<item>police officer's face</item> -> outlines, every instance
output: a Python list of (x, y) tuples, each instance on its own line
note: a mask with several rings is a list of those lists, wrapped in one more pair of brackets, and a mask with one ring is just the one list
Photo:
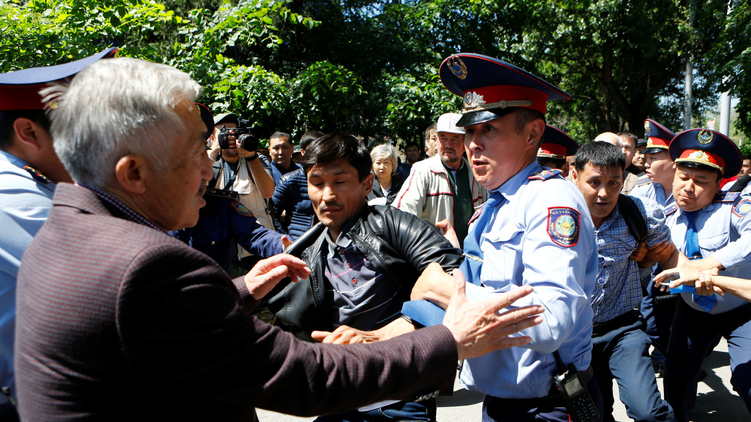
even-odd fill
[(361, 182), (357, 170), (357, 169), (343, 159), (332, 162), (315, 164), (307, 174), (308, 182), (308, 194), (318, 218), (331, 232), (332, 238), (336, 239), (343, 228), (365, 205), (366, 197), (372, 189), (374, 179), (372, 174), (368, 174)]
[(544, 123), (542, 119), (538, 119), (528, 122), (522, 130), (517, 133), (516, 126), (516, 111), (497, 119), (465, 127), (465, 137), (464, 141), (470, 163), (475, 177), (482, 186), (489, 190), (496, 189), (536, 159), (536, 155), (540, 138), (544, 129)]
[(587, 163), (582, 171), (573, 170), (573, 175), (574, 181), (584, 198), (588, 206), (595, 227), (599, 227), (607, 218), (611, 214), (617, 203), (617, 201), (623, 182), (623, 170), (619, 167), (596, 167), (591, 165), (591, 163)]
[(668, 151), (667, 150), (656, 153), (651, 153), (645, 154), (645, 170), (651, 181), (665, 185), (669, 185), (672, 184), (675, 170), (675, 166), (669, 155)]
[(675, 176), (673, 183), (673, 195), (677, 205), (683, 211), (689, 212), (699, 210), (709, 205), (720, 190), (721, 178), (713, 171), (677, 165)]
[(175, 230), (194, 226), (198, 220), (200, 208), (206, 204), (203, 195), (206, 190), (206, 182), (212, 178), (211, 161), (206, 151), (207, 130), (197, 106), (183, 102), (176, 109), (186, 130), (173, 144), (175, 153), (166, 173), (155, 173), (152, 166), (147, 173), (146, 201), (142, 208), (149, 219), (164, 230)]

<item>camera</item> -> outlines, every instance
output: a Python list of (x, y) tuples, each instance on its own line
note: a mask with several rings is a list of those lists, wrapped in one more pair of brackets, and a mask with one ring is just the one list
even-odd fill
[(222, 127), (218, 135), (218, 141), (221, 149), (229, 149), (229, 137), (234, 137), (236, 144), (240, 145), (245, 151), (256, 151), (260, 141), (251, 133), (252, 129), (249, 125), (249, 121), (247, 120), (240, 119), (236, 128), (230, 128)]

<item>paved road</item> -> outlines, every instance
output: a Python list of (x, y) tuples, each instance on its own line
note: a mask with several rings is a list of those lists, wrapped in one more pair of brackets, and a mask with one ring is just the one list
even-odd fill
[[(727, 352), (727, 343), (723, 340), (709, 357), (705, 360), (704, 367), (709, 373), (708, 377), (699, 384), (699, 394), (697, 398), (696, 405), (690, 416), (691, 422), (748, 422), (751, 418), (743, 402), (732, 389), (730, 382), (729, 356)], [(462, 387), (456, 382), (454, 395), (450, 397), (439, 397), (437, 419), (441, 422), (468, 421), (472, 422), (481, 420), (481, 409), (482, 395), (462, 389)], [(312, 421), (316, 418), (298, 418), (267, 411), (259, 410), (259, 416), (260, 422), (305, 422)], [(632, 420), (627, 415), (624, 406), (616, 400), (616, 407), (613, 414), (616, 421), (621, 422), (627, 422)], [(659, 386), (662, 392), (662, 379), (658, 378)], [(617, 389), (614, 383), (614, 393), (617, 397)]]

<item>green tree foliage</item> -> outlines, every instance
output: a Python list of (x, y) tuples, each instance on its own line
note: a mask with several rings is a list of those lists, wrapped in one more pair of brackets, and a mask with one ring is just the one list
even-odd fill
[(716, 44), (707, 58), (708, 66), (714, 71), (709, 74), (715, 81), (721, 83), (721, 89), (730, 91), (732, 95), (739, 99), (739, 103), (736, 109), (738, 113), (737, 128), (745, 133), (747, 137), (751, 137), (751, 98), (748, 94), (751, 90), (751, 5), (746, 1), (740, 2), (736, 1), (730, 1), (730, 13), (726, 22), (726, 29), (721, 35), (720, 41)]
[(101, 2), (89, 0), (33, 0), (23, 3), (16, 0), (0, 5), (0, 31), (3, 35), (0, 41), (0, 71), (6, 72), (31, 67), (59, 64), (89, 56), (111, 45), (128, 45), (124, 50), (128, 55), (147, 57), (154, 60), (172, 49), (160, 42), (158, 35), (161, 31), (172, 31), (184, 21), (163, 5), (152, 1), (116, 2)]
[[(202, 99), (215, 113), (232, 111), (250, 119), (265, 136), (278, 129), (298, 135), (309, 129), (349, 131), (379, 142), (386, 140), (421, 141), (422, 131), (442, 113), (459, 110), (461, 101), (442, 87), (437, 71), (442, 59), (455, 52), (475, 52), (505, 59), (560, 86), (575, 97), (572, 101), (550, 103), (548, 120), (583, 142), (606, 130), (617, 131), (629, 128), (640, 136), (643, 119), (650, 116), (676, 131), (680, 129), (683, 72), (688, 61), (695, 63), (694, 114), (698, 117), (716, 101), (716, 88), (721, 84), (740, 95), (749, 90), (751, 79), (745, 71), (751, 63), (748, 4), (742, 3), (729, 12), (726, 1), (690, 2), (682, 0), (539, 0), (498, 2), (493, 0), (278, 0), (111, 0), (103, 3), (90, 0), (12, 0), (0, 5), (0, 72), (60, 63), (84, 57), (113, 44), (121, 47), (121, 54), (173, 65), (189, 73), (205, 87)], [(751, 134), (751, 100), (741, 96), (739, 127)]]

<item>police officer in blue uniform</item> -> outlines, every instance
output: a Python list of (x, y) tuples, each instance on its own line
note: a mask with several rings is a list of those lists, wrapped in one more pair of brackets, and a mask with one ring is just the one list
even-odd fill
[[(675, 134), (664, 127), (655, 121), (647, 118), (644, 123), (645, 131), (645, 137), (647, 137), (647, 145), (643, 153), (645, 157), (645, 162), (650, 164), (647, 168), (647, 174), (639, 178), (635, 187), (631, 190), (630, 195), (634, 196), (650, 198), (662, 206), (666, 207), (673, 203), (672, 192), (672, 186), (673, 172), (666, 171), (662, 168), (658, 169), (653, 167), (652, 163), (661, 163), (665, 160), (671, 163), (673, 162), (668, 153), (669, 145)], [(664, 172), (664, 174), (657, 172)]]
[[(676, 208), (672, 194), (672, 186), (675, 172), (675, 168), (668, 151), (669, 145), (675, 134), (654, 120), (646, 119), (644, 125), (647, 145), (643, 153), (647, 175), (639, 178), (636, 185), (630, 192), (632, 196), (652, 199), (666, 210)], [(642, 300), (640, 306), (641, 311), (647, 323), (646, 330), (655, 349), (652, 353), (652, 362), (657, 373), (664, 374), (665, 357), (676, 304), (677, 297), (661, 291), (651, 284), (651, 274), (644, 274), (643, 283), (647, 293)]]
[[(284, 247), (282, 235), (267, 229), (258, 222), (251, 211), (240, 202), (238, 193), (228, 190), (209, 188), (204, 195), (206, 205), (200, 210), (198, 222), (194, 227), (172, 232), (175, 237), (211, 257), (229, 274), (231, 270), (231, 261), (237, 250), (236, 245), (239, 244), (253, 254), (265, 258), (281, 253)], [(201, 116), (207, 127), (207, 133), (211, 134), (214, 128), (214, 119), (207, 107), (199, 103), (195, 103), (201, 111)]]
[[(545, 171), (535, 160), (545, 128), (546, 100), (570, 98), (566, 93), (521, 69), (497, 59), (476, 54), (457, 54), (445, 59), (440, 68), (441, 81), (452, 92), (463, 97), (463, 115), (457, 124), (465, 128), (465, 145), (475, 178), (490, 192), (490, 199), (472, 220), (464, 245), (465, 260), (460, 269), (466, 278), (468, 298), (482, 299), (526, 284), (535, 288), (525, 304), (544, 305), (543, 323), (522, 333), (532, 338), (531, 343), (466, 361), (461, 371), (461, 382), (470, 389), (484, 392), (483, 420), (523, 421), (530, 420), (569, 421), (570, 409), (553, 382), (554, 373), (567, 365), (578, 370), (593, 399), (592, 408), (602, 409), (601, 398), (591, 371), (592, 329), (593, 312), (590, 302), (598, 267), (593, 224), (587, 205), (575, 186), (560, 177), (559, 171)], [(431, 282), (412, 292), (444, 306), (447, 289), (453, 286), (453, 278), (434, 275)], [(429, 312), (409, 311), (416, 303), (410, 302), (402, 311), (418, 322)]]
[[(695, 270), (718, 270), (720, 275), (746, 278), (751, 270), (751, 198), (735, 192), (720, 192), (721, 180), (739, 173), (741, 163), (740, 150), (730, 139), (718, 132), (706, 129), (692, 129), (679, 134), (670, 142), (669, 153), (676, 165), (673, 193), (677, 207), (673, 212), (666, 212), (674, 244), (692, 261), (688, 265)], [(695, 294), (690, 287), (680, 286), (681, 296), (671, 334), (666, 364), (665, 389), (666, 399), (674, 409), (678, 420), (687, 422), (689, 406), (695, 395), (696, 382), (704, 358), (724, 336), (727, 340), (732, 372), (731, 383), (751, 412), (751, 304), (732, 294), (704, 296)]]
[(47, 83), (70, 78), (99, 59), (115, 56), (116, 48), (110, 48), (93, 56), (71, 63), (43, 68), (32, 68), (0, 75), (0, 228), (0, 321), (0, 384), (10, 396), (0, 395), (0, 420), (13, 420), (18, 418), (12, 402), (14, 374), (13, 359), (16, 278), (22, 255), (34, 236), (44, 223), (52, 206), (52, 197), (57, 182), (72, 182), (70, 177), (55, 153), (49, 131), (50, 122), (45, 113), (39, 92)]
[(579, 148), (578, 144), (568, 135), (564, 132), (550, 125), (546, 125), (541, 144), (537, 153), (537, 161), (541, 166), (561, 170), (561, 176), (565, 178), (568, 177), (570, 170), (570, 165), (565, 157), (575, 155)]

